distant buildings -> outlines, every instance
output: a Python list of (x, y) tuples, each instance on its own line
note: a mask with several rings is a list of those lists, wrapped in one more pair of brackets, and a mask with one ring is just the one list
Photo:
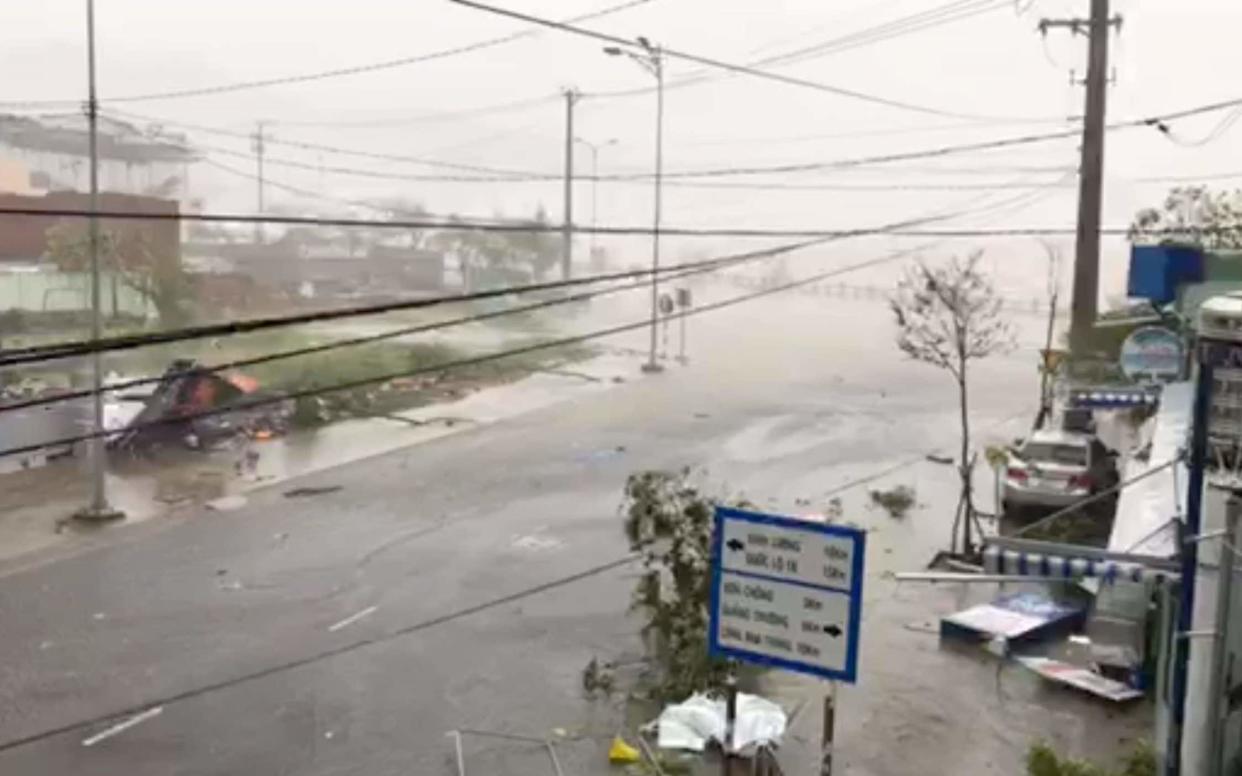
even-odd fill
[[(89, 138), (87, 120), (84, 115), (28, 116), (0, 114), (0, 192), (34, 195), (55, 191), (87, 191), (89, 187)], [(132, 124), (100, 116), (98, 140), (100, 190), (175, 199), (185, 198), (190, 165), (202, 156), (188, 144), (184, 135), (165, 132), (157, 128), (144, 130)]]

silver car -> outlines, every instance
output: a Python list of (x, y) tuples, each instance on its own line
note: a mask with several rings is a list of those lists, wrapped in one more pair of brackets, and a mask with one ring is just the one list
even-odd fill
[(1116, 485), (1118, 481), (1116, 455), (1091, 434), (1058, 430), (1041, 430), (1035, 432), (1012, 453), (1006, 470), (1003, 508), (1007, 514), (1013, 514), (1016, 510), (1030, 507), (1063, 508)]

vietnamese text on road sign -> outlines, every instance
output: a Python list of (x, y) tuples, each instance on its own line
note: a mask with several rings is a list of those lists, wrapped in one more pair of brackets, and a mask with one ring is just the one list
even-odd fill
[(718, 507), (716, 513), (710, 645), (714, 654), (852, 682), (856, 675), (864, 542), (864, 533), (858, 529)]

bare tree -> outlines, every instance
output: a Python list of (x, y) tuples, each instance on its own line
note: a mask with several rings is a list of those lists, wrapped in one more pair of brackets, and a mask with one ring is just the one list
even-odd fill
[(980, 266), (981, 252), (973, 252), (965, 260), (955, 257), (943, 265), (931, 266), (920, 260), (913, 265), (898, 283), (890, 304), (898, 325), (897, 346), (910, 357), (949, 372), (958, 384), (961, 428), (959, 471), (961, 479), (961, 493), (951, 535), (951, 550), (957, 550), (958, 524), (964, 525), (962, 551), (968, 554), (973, 551), (971, 524), (978, 519), (974, 506), (971, 479), (974, 460), (970, 453), (968, 370), (970, 362), (1010, 349), (1013, 343), (1013, 330), (1001, 314), (1002, 301), (992, 283), (983, 274)]

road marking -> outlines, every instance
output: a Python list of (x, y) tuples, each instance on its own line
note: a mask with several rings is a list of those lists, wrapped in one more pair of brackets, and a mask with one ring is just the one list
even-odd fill
[(371, 606), (334, 624), (328, 628), (328, 632), (335, 632), (375, 612), (379, 606)]
[(88, 747), (103, 741), (162, 713), (163, 707), (159, 706), (144, 711), (95, 735), (83, 740), (81, 745)]

